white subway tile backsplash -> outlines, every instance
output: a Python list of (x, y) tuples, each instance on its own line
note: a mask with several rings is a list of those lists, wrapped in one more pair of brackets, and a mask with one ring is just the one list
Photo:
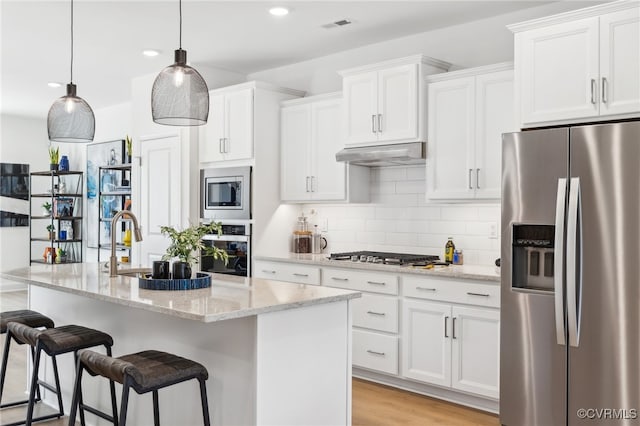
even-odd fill
[(334, 204), (330, 205), (318, 204), (300, 206), (307, 213), (312, 208), (316, 210), (316, 215), (310, 217), (310, 223), (322, 225), (326, 219), (329, 226), (326, 236), (329, 242), (327, 253), (357, 250), (367, 250), (444, 255), (444, 246), (449, 236), (453, 237), (456, 248), (463, 250), (465, 263), (492, 265), (495, 259), (500, 256), (500, 238), (489, 239), (490, 228), (493, 223), (500, 227), (500, 204), (480, 204), (472, 202), (462, 203), (438, 203), (425, 199), (425, 166), (398, 167), (371, 168), (370, 177), (371, 204)]
[(423, 194), (425, 191), (425, 181), (417, 180), (409, 180), (402, 182), (396, 182), (396, 193), (401, 194)]

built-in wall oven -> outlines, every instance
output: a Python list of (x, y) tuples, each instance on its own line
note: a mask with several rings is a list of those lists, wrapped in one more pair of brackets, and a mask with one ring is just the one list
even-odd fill
[(207, 272), (249, 277), (251, 274), (251, 245), (250, 224), (225, 224), (223, 222), (221, 235), (215, 234), (205, 235), (203, 238), (203, 243), (208, 246), (214, 246), (225, 251), (228, 255), (228, 262), (226, 265), (222, 260), (218, 259), (214, 260), (212, 256), (201, 256), (200, 263), (200, 270)]
[(251, 196), (251, 167), (245, 167), (219, 168), (201, 169), (200, 175), (201, 180), (201, 218), (204, 220), (218, 220), (232, 219), (247, 220), (251, 219), (251, 210), (250, 206)]

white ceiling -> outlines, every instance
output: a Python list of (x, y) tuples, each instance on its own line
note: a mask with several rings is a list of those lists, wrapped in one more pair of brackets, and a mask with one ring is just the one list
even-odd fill
[[(231, 70), (245, 74), (301, 61), (373, 43), (540, 5), (549, 1), (341, 1), (199, 1), (183, 0), (183, 44), (191, 64)], [(130, 84), (132, 77), (158, 72), (173, 61), (173, 50), (178, 47), (178, 1), (109, 1), (75, 0), (75, 38), (74, 81), (78, 86), (78, 93), (95, 109), (130, 100)], [(1, 0), (1, 113), (45, 117), (53, 99), (64, 95), (65, 87), (50, 89), (46, 82), (55, 81), (65, 84), (69, 81), (70, 32), (70, 2), (58, 0), (41, 1), (19, 0)], [(283, 4), (291, 9), (289, 16), (277, 18), (268, 14), (269, 7)], [(348, 17), (354, 24), (345, 27), (326, 29), (321, 25)], [(154, 58), (143, 57), (140, 52), (146, 48), (160, 49), (163, 54)]]

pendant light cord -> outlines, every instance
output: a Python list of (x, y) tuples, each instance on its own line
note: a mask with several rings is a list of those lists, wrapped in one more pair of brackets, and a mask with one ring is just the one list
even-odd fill
[(179, 49), (181, 49), (182, 35), (182, 0), (179, 0), (179, 15), (180, 19), (179, 28)]
[(71, 0), (71, 51), (70, 72), (70, 81), (73, 85), (73, 51), (74, 53), (73, 46), (73, 0)]

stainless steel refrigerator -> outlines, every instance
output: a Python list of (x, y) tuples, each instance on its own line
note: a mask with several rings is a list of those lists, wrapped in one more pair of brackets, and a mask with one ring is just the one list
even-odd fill
[(616, 123), (535, 130), (503, 135), (502, 157), (501, 338), (500, 422), (505, 425), (640, 425), (640, 120)]

